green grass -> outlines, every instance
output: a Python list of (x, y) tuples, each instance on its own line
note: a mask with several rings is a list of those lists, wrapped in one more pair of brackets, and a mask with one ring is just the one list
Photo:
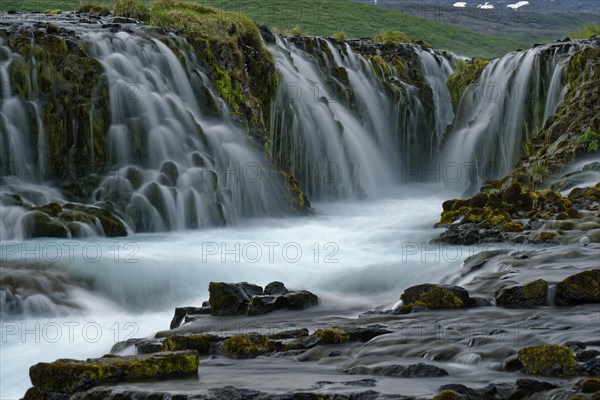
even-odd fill
[(596, 24), (590, 24), (585, 26), (579, 30), (569, 35), (570, 39), (585, 39), (598, 35), (600, 35), (600, 25)]
[[(516, 49), (527, 47), (523, 43), (473, 32), (459, 27), (427, 20), (368, 4), (355, 3), (349, 0), (205, 0), (197, 4), (216, 7), (228, 11), (243, 13), (260, 23), (265, 24), (280, 32), (287, 32), (295, 28), (309, 35), (330, 36), (337, 32), (344, 31), (348, 38), (371, 37), (389, 31), (400, 31), (414, 41), (422, 40), (431, 44), (434, 48), (450, 50), (460, 55), (483, 57), (495, 57)], [(48, 9), (75, 10), (82, 1), (78, 0), (0, 0), (0, 10), (43, 11)], [(113, 4), (108, 0), (106, 4)]]
[(526, 47), (523, 43), (481, 34), (458, 27), (422, 19), (418, 17), (407, 15), (395, 10), (390, 10), (368, 4), (357, 3), (347, 0), (241, 0), (232, 2), (228, 0), (203, 0), (204, 4), (227, 10), (245, 13), (250, 17), (281, 32), (286, 32), (295, 27), (309, 35), (332, 36), (335, 32), (344, 31), (348, 38), (371, 37), (389, 31), (400, 31), (414, 41), (422, 40), (429, 43), (436, 49), (446, 49), (462, 55), (484, 57), (496, 57), (516, 49)]

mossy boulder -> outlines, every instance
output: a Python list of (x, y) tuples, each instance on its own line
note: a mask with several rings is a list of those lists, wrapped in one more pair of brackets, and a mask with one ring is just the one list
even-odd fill
[(24, 215), (21, 221), (21, 225), (26, 238), (52, 237), (57, 238), (67, 238), (70, 236), (70, 232), (66, 225), (59, 220), (48, 215), (40, 211), (34, 211)]
[(581, 272), (573, 275), (558, 283), (557, 287), (556, 304), (562, 306), (576, 305), (590, 303), (600, 303), (600, 269), (594, 269)]
[(452, 390), (444, 390), (438, 394), (433, 397), (433, 400), (458, 400), (461, 398), (458, 393)]
[(210, 345), (210, 337), (206, 335), (200, 335), (191, 335), (185, 336), (181, 335), (171, 336), (165, 339), (162, 343), (161, 348), (163, 352), (167, 352), (189, 350), (197, 351), (201, 355), (205, 355), (209, 353)]
[(317, 338), (317, 344), (341, 344), (349, 341), (351, 337), (346, 331), (345, 329), (338, 327), (327, 328), (317, 329), (314, 334)]
[(231, 357), (244, 359), (249, 358), (255, 358), (260, 355), (273, 351), (275, 348), (274, 342), (270, 340), (267, 336), (255, 334), (248, 334), (244, 335), (238, 335), (227, 338), (222, 345), (224, 354)]
[(596, 393), (600, 392), (600, 378), (586, 378), (588, 379), (584, 379), (578, 383), (578, 385), (583, 393)]
[(525, 229), (524, 228), (523, 224), (519, 222), (515, 222), (511, 221), (504, 224), (502, 226), (501, 230), (504, 232), (513, 233), (517, 232), (521, 232)]
[(122, 381), (155, 378), (161, 378), (196, 375), (198, 370), (199, 358), (198, 353), (194, 351), (180, 351), (121, 357), (110, 356), (82, 361), (66, 359), (61, 359), (51, 363), (39, 363), (31, 367), (29, 372), (31, 381), (35, 388), (48, 391), (64, 393), (73, 393), (106, 382)]
[(548, 295), (548, 285), (546, 281), (539, 279), (522, 286), (515, 286), (501, 289), (496, 297), (496, 304), (499, 306), (514, 308), (530, 307), (535, 306), (541, 306), (546, 304)]
[(526, 373), (536, 375), (569, 375), (575, 372), (577, 365), (574, 355), (571, 349), (565, 346), (553, 344), (545, 344), (541, 345), (528, 347), (520, 350), (518, 354), (518, 359), (522, 364)]
[(463, 287), (454, 286), (431, 284), (424, 284), (407, 288), (400, 297), (402, 301), (401, 311), (406, 314), (421, 309), (435, 310), (442, 309), (451, 309), (468, 307), (472, 305), (472, 301), (467, 291)]

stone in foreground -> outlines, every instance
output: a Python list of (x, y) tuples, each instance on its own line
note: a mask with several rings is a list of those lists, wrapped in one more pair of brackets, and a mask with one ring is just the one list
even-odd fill
[(401, 312), (405, 314), (415, 311), (422, 310), (432, 310), (462, 308), (473, 306), (473, 302), (468, 293), (463, 287), (455, 286), (432, 284), (422, 284), (407, 288), (400, 297), (402, 301)]
[(23, 400), (38, 398), (40, 392), (69, 393), (85, 390), (96, 385), (106, 382), (125, 381), (152, 378), (163, 378), (196, 375), (198, 370), (199, 356), (196, 351), (178, 351), (144, 355), (126, 356), (122, 357), (110, 356), (82, 361), (67, 359), (60, 359), (51, 363), (39, 363), (31, 367), (29, 373), (34, 388), (29, 389)]

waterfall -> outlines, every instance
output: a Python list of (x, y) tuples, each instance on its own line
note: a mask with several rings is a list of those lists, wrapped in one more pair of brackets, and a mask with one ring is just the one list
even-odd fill
[[(100, 206), (109, 202), (121, 218), (136, 232), (194, 229), (237, 222), (240, 218), (266, 215), (279, 215), (289, 209), (287, 194), (282, 175), (276, 171), (232, 118), (225, 103), (216, 93), (204, 68), (186, 41), (174, 35), (165, 40), (183, 55), (182, 61), (163, 41), (130, 33), (110, 33), (89, 31), (80, 38), (89, 45), (90, 55), (102, 63), (109, 86), (111, 124), (106, 135), (106, 150), (109, 160), (100, 183), (89, 201)], [(34, 59), (30, 59), (32, 71), (30, 89), (32, 99), (22, 97), (10, 86), (9, 67), (14, 60), (23, 57), (9, 49), (2, 41), (0, 51), (0, 71), (3, 101), (0, 106), (2, 173), (2, 240), (27, 237), (23, 218), (29, 210), (50, 202), (67, 203), (58, 190), (46, 186), (44, 125), (40, 111), (42, 107), (34, 89), (37, 79)], [(89, 146), (91, 153), (90, 166), (95, 169), (93, 129), (90, 129)], [(87, 121), (73, 121), (74, 129), (84, 124), (94, 125), (93, 104)], [(85, 236), (96, 229), (97, 222), (89, 227), (83, 226), (78, 231)], [(73, 153), (64, 155), (67, 165), (73, 165)]]
[(328, 198), (379, 197), (391, 186), (407, 180), (403, 171), (415, 164), (427, 165), (437, 159), (439, 142), (446, 127), (452, 121), (452, 109), (444, 82), (451, 71), (449, 61), (438, 55), (414, 47), (410, 50), (419, 61), (424, 80), (418, 84), (406, 81), (395, 71), (391, 77), (376, 73), (373, 69), (380, 68), (350, 48), (349, 44), (336, 44), (326, 39), (314, 39), (314, 51), (307, 50), (308, 44), (279, 36), (271, 47), (282, 81), (271, 111), (271, 138), (274, 160), (285, 166), (298, 178), (304, 191), (312, 198)]
[[(39, 84), (43, 59), (21, 55), (0, 38), (0, 77), (2, 100), (0, 104), (1, 212), (0, 232), (3, 240), (27, 237), (25, 219), (35, 208), (55, 201), (71, 211), (85, 211), (75, 201), (110, 210), (134, 233), (194, 229), (233, 224), (243, 218), (278, 215), (290, 211), (290, 194), (286, 179), (297, 179), (304, 193), (312, 199), (380, 198), (400, 183), (438, 181), (446, 178), (445, 166), (456, 165), (461, 172), (449, 186), (471, 191), (478, 189), (484, 180), (497, 178), (507, 173), (521, 154), (523, 143), (532, 138), (559, 106), (566, 90), (562, 77), (566, 62), (579, 45), (570, 43), (541, 46), (525, 52), (515, 52), (491, 61), (463, 95), (455, 111), (445, 84), (452, 71), (453, 56), (409, 43), (390, 50), (359, 40), (340, 42), (324, 38), (286, 37), (276, 36), (269, 46), (281, 81), (267, 114), (270, 139), (264, 146), (255, 143), (211, 82), (212, 69), (183, 37), (173, 34), (148, 35), (143, 28), (117, 32), (77, 26), (76, 38), (98, 64), (98, 83), (77, 106), (65, 113), (60, 139), (70, 144), (60, 163), (50, 151), (56, 132), (46, 126), (48, 100)], [(49, 223), (62, 224), (68, 235), (87, 236), (103, 232), (98, 219), (71, 220), (76, 233), (53, 215)], [(66, 178), (77, 183), (83, 170), (88, 187), (74, 195), (64, 188)], [(15, 67), (32, 70), (12, 83)], [(84, 149), (90, 168), (82, 169), (79, 149)]]
[(523, 146), (528, 140), (532, 139), (543, 126), (548, 117), (554, 114), (565, 93), (566, 89), (562, 83), (563, 70), (568, 60), (578, 46), (567, 44), (558, 46), (543, 46), (534, 48), (524, 52), (513, 52), (492, 61), (484, 68), (478, 80), (467, 88), (463, 94), (457, 109), (457, 115), (444, 146), (443, 168), (453, 170), (446, 182), (450, 186), (471, 193), (478, 191), (485, 180), (500, 178), (509, 172), (523, 152)]
[[(110, 201), (120, 203), (119, 207), (132, 220), (136, 231), (158, 231), (196, 228), (235, 222), (243, 216), (273, 215), (285, 211), (285, 190), (282, 179), (267, 168), (266, 159), (249, 145), (244, 132), (229, 118), (225, 104), (215, 93), (206, 74), (187, 43), (182, 39), (172, 36), (170, 44), (178, 49), (185, 57), (185, 62), (181, 62), (170, 48), (160, 40), (136, 37), (123, 32), (115, 34), (95, 33), (85, 38), (92, 46), (91, 52), (102, 64), (109, 79), (112, 122), (108, 135), (111, 164), (118, 167), (115, 173), (106, 177), (95, 194), (95, 201)], [(218, 116), (202, 108), (200, 95), (211, 96), (217, 107)]]

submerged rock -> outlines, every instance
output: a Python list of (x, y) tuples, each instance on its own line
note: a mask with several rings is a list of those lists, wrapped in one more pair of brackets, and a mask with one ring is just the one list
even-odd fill
[(346, 371), (348, 374), (369, 374), (391, 376), (396, 377), (413, 378), (436, 377), (447, 376), (449, 375), (447, 371), (443, 369), (433, 365), (421, 363), (416, 364), (406, 365), (392, 365), (380, 366), (372, 368), (361, 366), (353, 367)]
[(546, 304), (548, 296), (548, 284), (544, 280), (540, 279), (521, 286), (515, 286), (501, 289), (496, 298), (496, 303), (498, 306), (518, 308), (522, 307), (541, 306)]
[(556, 304), (561, 306), (576, 305), (590, 303), (600, 303), (600, 269), (594, 269), (581, 272), (573, 275), (558, 283), (557, 287)]
[(194, 351), (183, 351), (179, 352), (169, 352), (146, 355), (127, 356), (123, 357), (110, 356), (82, 361), (66, 359), (61, 359), (51, 363), (39, 363), (31, 367), (29, 372), (33, 388), (26, 393), (24, 400), (30, 400), (39, 398), (39, 391), (54, 392), (65, 394), (85, 390), (93, 386), (107, 382), (134, 380), (152, 378), (162, 378), (193, 375), (197, 374), (199, 361), (198, 353)]

